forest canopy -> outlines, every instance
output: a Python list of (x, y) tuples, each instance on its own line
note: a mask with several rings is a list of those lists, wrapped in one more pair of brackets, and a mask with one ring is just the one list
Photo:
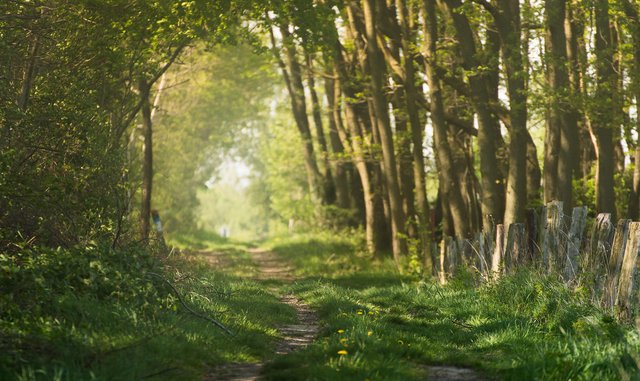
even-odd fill
[(0, 173), (0, 230), (5, 244), (22, 239), (58, 247), (96, 240), (148, 239), (151, 209), (160, 209), (171, 231), (196, 229), (200, 218), (198, 195), (222, 163), (235, 161), (252, 170), (247, 188), (242, 191), (255, 213), (254, 232), (292, 223), (301, 226), (362, 227), (370, 253), (392, 252), (397, 260), (415, 246), (426, 257), (428, 243), (446, 236), (469, 237), (496, 224), (526, 221), (528, 210), (558, 199), (569, 211), (573, 205), (586, 205), (593, 212), (638, 218), (640, 177), (634, 167), (638, 153), (639, 42), (638, 5), (631, 1), (460, 1), (456, 0), (276, 1), (136, 1), (130, 0), (57, 2), (13, 0), (3, 3), (0, 23), (2, 155)]

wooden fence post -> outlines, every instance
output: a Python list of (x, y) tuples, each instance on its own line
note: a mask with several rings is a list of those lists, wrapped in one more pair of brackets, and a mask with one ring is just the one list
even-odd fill
[(563, 275), (565, 282), (569, 283), (575, 279), (578, 271), (578, 258), (582, 244), (583, 233), (586, 225), (587, 207), (575, 207), (572, 212), (572, 220), (567, 242), (566, 258)]
[(589, 247), (585, 261), (585, 265), (589, 270), (591, 272), (597, 272), (601, 266), (605, 266), (608, 264), (611, 250), (611, 242), (613, 231), (613, 226), (610, 213), (599, 213), (597, 217), (592, 229)]
[(492, 268), (493, 277), (497, 279), (500, 275), (502, 268), (502, 259), (504, 256), (504, 245), (505, 231), (503, 223), (496, 226), (496, 239), (492, 259)]
[(514, 223), (509, 226), (508, 232), (506, 248), (504, 252), (504, 269), (506, 273), (510, 273), (518, 266), (524, 263), (527, 247), (525, 229), (525, 225), (521, 223)]
[(546, 221), (543, 239), (543, 265), (547, 273), (558, 268), (556, 266), (557, 258), (563, 250), (561, 242), (561, 235), (563, 231), (563, 223), (564, 217), (563, 206), (563, 202), (559, 201), (553, 201), (547, 205), (546, 212)]
[[(627, 219), (621, 219), (617, 224), (611, 250), (611, 255), (608, 262), (607, 271), (605, 275), (604, 288), (602, 296), (602, 307), (609, 310), (614, 307), (615, 302), (618, 291), (618, 285), (620, 277), (620, 272), (629, 235), (629, 224), (631, 221)], [(590, 270), (595, 272), (595, 269)], [(596, 284), (598, 283), (596, 278)]]
[(633, 314), (633, 299), (635, 288), (635, 280), (638, 251), (640, 248), (640, 222), (631, 222), (629, 225), (629, 238), (625, 250), (622, 265), (616, 303), (617, 316), (622, 321), (629, 322)]
[(527, 246), (526, 250), (527, 254), (527, 261), (533, 263), (538, 256), (539, 258), (538, 252), (540, 251), (537, 243), (537, 239), (539, 235), (539, 230), (540, 226), (539, 219), (539, 215), (535, 209), (528, 209), (527, 211), (525, 227), (526, 231), (526, 242)]
[(446, 284), (447, 276), (446, 262), (447, 242), (447, 238), (449, 237), (444, 237), (441, 242), (440, 251), (439, 261), (440, 265), (440, 270), (438, 274), (439, 281), (442, 285)]

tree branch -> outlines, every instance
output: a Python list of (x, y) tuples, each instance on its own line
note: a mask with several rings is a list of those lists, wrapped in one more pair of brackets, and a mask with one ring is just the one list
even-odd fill
[(187, 305), (182, 296), (179, 292), (174, 285), (161, 275), (154, 273), (148, 271), (148, 274), (159, 278), (170, 287), (184, 308), (190, 313), (195, 316), (212, 323), (221, 329), (230, 336), (234, 336), (233, 332), (231, 331), (219, 321), (215, 319), (195, 311)]

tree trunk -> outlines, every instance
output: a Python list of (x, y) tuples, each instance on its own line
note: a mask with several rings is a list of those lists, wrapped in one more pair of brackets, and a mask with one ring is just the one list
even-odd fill
[[(365, 231), (366, 243), (368, 252), (374, 255), (378, 255), (381, 250), (380, 238), (377, 235), (378, 218), (379, 214), (377, 210), (381, 205), (376, 201), (380, 198), (380, 194), (376, 194), (367, 163), (365, 148), (364, 146), (365, 142), (363, 130), (358, 119), (358, 114), (354, 103), (357, 98), (357, 90), (353, 88), (346, 67), (346, 63), (342, 55), (342, 48), (337, 38), (334, 42), (334, 59), (335, 71), (337, 74), (336, 85), (341, 88), (345, 99), (345, 123), (351, 136), (347, 136), (347, 131), (340, 130), (340, 124), (336, 124), (344, 147), (349, 149), (349, 153), (359, 176), (362, 186), (365, 214)], [(336, 98), (335, 105), (339, 104), (339, 100)]]
[(521, 47), (521, 32), (520, 9), (519, 0), (499, 0), (497, 4), (499, 9), (496, 22), (502, 41), (502, 50), (506, 72), (508, 93), (510, 106), (509, 112), (511, 121), (511, 126), (509, 148), (509, 170), (508, 175), (504, 224), (508, 226), (513, 223), (524, 222), (527, 203), (526, 172), (526, 145), (527, 123), (527, 98), (525, 80), (522, 72), (523, 62)]
[[(478, 148), (479, 152), (482, 193), (481, 205), (483, 226), (489, 226), (493, 224), (502, 223), (505, 204), (504, 176), (500, 169), (502, 167), (498, 160), (499, 144), (501, 140), (499, 124), (497, 119), (490, 109), (489, 102), (498, 103), (497, 78), (477, 68), (482, 64), (476, 59), (479, 55), (476, 48), (474, 34), (468, 19), (458, 10), (463, 4), (458, 0), (446, 0), (447, 10), (453, 21), (461, 51), (464, 68), (473, 74), (469, 74), (469, 85), (471, 92), (471, 101), (478, 117)], [(492, 79), (496, 79), (495, 86), (492, 86)], [(495, 48), (498, 41), (493, 41)], [(491, 91), (492, 87), (496, 91)]]
[(461, 193), (460, 183), (454, 171), (451, 150), (447, 142), (447, 132), (440, 80), (436, 73), (436, 45), (438, 36), (435, 0), (423, 0), (422, 7), (424, 18), (424, 56), (431, 103), (431, 117), (434, 134), (434, 140), (440, 185), (443, 204), (443, 220), (446, 222), (450, 216), (453, 227), (453, 232), (457, 237), (466, 238), (471, 234), (465, 213), (464, 203)]
[(546, 24), (547, 66), (547, 77), (552, 99), (550, 104), (547, 134), (550, 138), (544, 146), (550, 151), (545, 152), (545, 164), (548, 160), (552, 164), (549, 169), (545, 168), (545, 203), (555, 200), (562, 201), (567, 209), (571, 210), (573, 201), (572, 194), (572, 181), (578, 170), (577, 165), (579, 161), (578, 150), (579, 136), (578, 132), (577, 115), (569, 97), (572, 93), (567, 65), (568, 57), (567, 37), (565, 31), (566, 8), (563, 0), (545, 0)]
[(338, 82), (331, 78), (325, 78), (325, 94), (328, 106), (327, 113), (327, 118), (329, 125), (329, 138), (332, 152), (334, 156), (334, 178), (337, 204), (340, 208), (347, 209), (351, 208), (349, 185), (345, 160), (343, 157), (344, 153), (344, 147), (340, 139), (338, 128), (344, 129), (341, 115), (340, 100), (340, 92)]
[(414, 39), (411, 22), (408, 18), (405, 0), (395, 0), (402, 33), (402, 47), (404, 54), (404, 60), (403, 65), (405, 74), (404, 87), (406, 102), (406, 111), (409, 117), (411, 132), (414, 179), (415, 185), (416, 210), (418, 218), (418, 227), (422, 254), (426, 264), (432, 266), (431, 262), (429, 233), (433, 228), (430, 223), (430, 210), (426, 190), (426, 180), (423, 141), (424, 137), (424, 125), (418, 112), (419, 108), (419, 93), (416, 87), (415, 58), (412, 46)]
[(615, 129), (611, 114), (615, 108), (615, 104), (613, 91), (616, 87), (616, 80), (613, 68), (613, 56), (610, 30), (609, 13), (609, 4), (607, 0), (596, 0), (595, 4), (595, 21), (596, 31), (595, 35), (596, 75), (596, 95), (597, 102), (594, 108), (592, 119), (594, 133), (597, 143), (596, 207), (598, 213), (612, 213), (615, 220), (614, 169), (615, 171), (613, 135)]
[(29, 97), (32, 89), (36, 71), (36, 66), (40, 48), (40, 38), (38, 34), (34, 34), (30, 53), (26, 68), (24, 72), (21, 92), (18, 101), (18, 106), (22, 111), (26, 111), (28, 104)]
[[(584, 76), (587, 58), (585, 41), (584, 40), (584, 25), (582, 11), (578, 3), (572, 2), (566, 3), (565, 33), (567, 40), (567, 57), (569, 64), (569, 76), (571, 84), (571, 95), (572, 99), (579, 99), (586, 96), (587, 92)], [(591, 177), (592, 163), (596, 159), (595, 150), (595, 143), (591, 135), (591, 129), (589, 115), (585, 110), (574, 104), (572, 109), (578, 122), (578, 163), (579, 161), (577, 177), (586, 178)]]
[(273, 33), (271, 33), (271, 37), (274, 53), (282, 71), (290, 97), (293, 115), (303, 143), (305, 165), (309, 190), (312, 199), (317, 202), (325, 203), (325, 199), (321, 185), (321, 175), (317, 163), (313, 145), (313, 140), (310, 129), (306, 106), (306, 101), (300, 66), (297, 59), (296, 48), (286, 25), (282, 25), (279, 29), (283, 37), (283, 43), (287, 60), (286, 65), (278, 53)]
[(151, 107), (149, 98), (150, 94), (150, 86), (144, 79), (139, 80), (138, 88), (142, 103), (142, 132), (144, 140), (143, 151), (143, 163), (142, 198), (140, 214), (141, 238), (143, 242), (149, 241), (150, 229), (151, 205), (153, 179), (153, 151), (152, 130)]
[(417, 226), (415, 204), (415, 184), (413, 166), (412, 162), (413, 158), (411, 146), (411, 133), (406, 111), (406, 107), (407, 101), (405, 92), (399, 86), (404, 83), (403, 79), (394, 74), (393, 79), (397, 85), (393, 95), (392, 104), (394, 113), (398, 166), (399, 182), (401, 193), (403, 208), (403, 212), (406, 217), (406, 221), (405, 225), (408, 237), (412, 238), (416, 238), (417, 234)]
[(316, 138), (320, 151), (321, 158), (324, 164), (322, 177), (324, 200), (326, 204), (333, 205), (336, 201), (336, 189), (334, 180), (329, 159), (329, 152), (324, 130), (322, 118), (322, 110), (318, 96), (315, 87), (315, 80), (313, 70), (313, 61), (310, 55), (307, 51), (305, 55), (307, 66), (307, 83), (311, 100), (313, 120), (316, 131)]
[(394, 259), (398, 265), (400, 258), (406, 251), (404, 220), (396, 163), (392, 132), (390, 123), (388, 105), (383, 89), (385, 85), (385, 64), (377, 42), (376, 19), (376, 5), (375, 0), (363, 0), (363, 7), (366, 31), (367, 49), (367, 55), (369, 62), (371, 82), (370, 90), (376, 118), (376, 122), (381, 141), (385, 182), (389, 196), (389, 202), (392, 237), (392, 246)]
[[(637, 111), (640, 105), (640, 19), (637, 6), (633, 4), (628, 0), (622, 0), (623, 8), (628, 18), (631, 31), (631, 40), (634, 47), (633, 54), (633, 70), (630, 75), (634, 90), (633, 94)], [(640, 139), (636, 142), (633, 180), (629, 196), (628, 215), (627, 217), (635, 221), (640, 217)], [(636, 110), (636, 132), (640, 130), (640, 116)]]

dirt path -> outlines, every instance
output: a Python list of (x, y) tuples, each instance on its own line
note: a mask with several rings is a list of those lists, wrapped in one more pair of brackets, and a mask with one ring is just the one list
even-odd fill
[[(284, 355), (302, 349), (312, 343), (317, 334), (319, 329), (317, 316), (313, 310), (293, 295), (286, 295), (280, 298), (282, 302), (294, 308), (297, 314), (297, 323), (277, 327), (282, 339), (276, 346), (276, 355)], [(258, 273), (254, 278), (258, 280), (274, 280), (290, 282), (296, 279), (291, 268), (274, 254), (269, 251), (257, 250), (250, 250), (252, 260), (258, 268)], [(231, 363), (211, 370), (204, 378), (205, 381), (251, 381), (260, 380), (260, 374), (264, 363), (251, 363), (247, 364)]]
[[(293, 295), (286, 295), (280, 298), (282, 302), (294, 308), (297, 314), (297, 323), (278, 327), (282, 340), (276, 344), (276, 355), (284, 355), (302, 349), (312, 343), (318, 332), (319, 328), (317, 315), (311, 308)], [(288, 282), (292, 282), (297, 279), (293, 272), (293, 269), (271, 252), (253, 248), (250, 252), (252, 262), (257, 266), (257, 272), (252, 278), (259, 281), (265, 281), (274, 280)], [(232, 363), (212, 369), (205, 377), (203, 381), (254, 381), (259, 380), (264, 363)], [(428, 375), (427, 381), (487, 381), (488, 379), (472, 369), (445, 365), (437, 366), (418, 365), (418, 367), (426, 371)], [(215, 267), (230, 263), (231, 259), (222, 253), (208, 253), (207, 260)]]

